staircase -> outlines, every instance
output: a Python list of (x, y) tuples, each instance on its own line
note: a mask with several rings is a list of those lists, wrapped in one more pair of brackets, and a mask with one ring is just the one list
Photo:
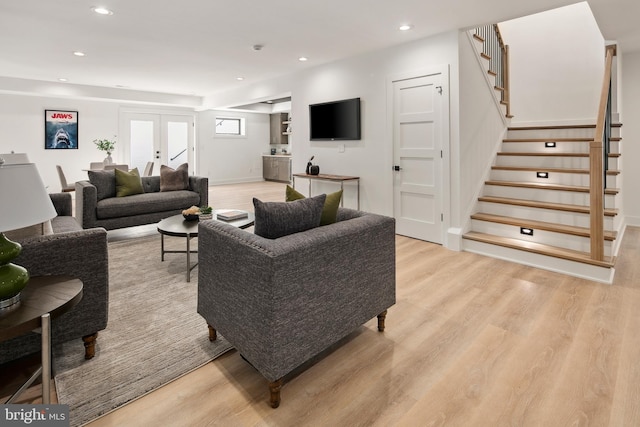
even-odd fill
[(609, 159), (609, 169), (606, 173), (604, 236), (604, 260), (591, 259), (590, 250), (589, 146), (593, 139), (595, 125), (548, 126), (532, 127), (510, 127), (502, 144), (471, 219), (471, 230), (463, 235), (463, 249), (607, 283), (612, 281), (617, 241), (617, 231), (621, 226), (617, 208), (618, 198), (617, 180), (619, 176), (618, 160), (620, 155), (620, 124), (612, 126)]

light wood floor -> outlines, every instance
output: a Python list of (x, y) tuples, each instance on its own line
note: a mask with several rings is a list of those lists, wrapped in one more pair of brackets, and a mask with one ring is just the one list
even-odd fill
[[(438, 245), (397, 236), (397, 303), (388, 312), (385, 333), (377, 333), (375, 320), (367, 323), (318, 362), (289, 381), (282, 389), (282, 405), (274, 410), (268, 405), (267, 382), (234, 351), (89, 425), (93, 427), (116, 426), (561, 426), (640, 426), (640, 228), (627, 229), (616, 265), (616, 282), (609, 286), (477, 255), (447, 250)], [(212, 187), (211, 205), (250, 208), (250, 196), (257, 195), (265, 200), (282, 200), (285, 188), (279, 184), (268, 183)]]

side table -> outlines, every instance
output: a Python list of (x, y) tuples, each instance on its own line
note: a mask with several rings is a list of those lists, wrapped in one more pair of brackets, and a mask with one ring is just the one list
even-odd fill
[(83, 285), (81, 281), (67, 276), (38, 276), (30, 279), (26, 287), (22, 290), (20, 302), (4, 309), (0, 310), (0, 342), (5, 341), (31, 331), (41, 328), (41, 367), (4, 403), (8, 404), (13, 402), (23, 391), (27, 389), (40, 374), (42, 375), (42, 394), (43, 404), (50, 404), (51, 356), (51, 320), (66, 312), (76, 305), (82, 298)]
[[(309, 198), (312, 195), (311, 190), (311, 182), (314, 180), (326, 181), (339, 182), (341, 190), (344, 190), (344, 183), (348, 181), (349, 182), (355, 181), (357, 185), (356, 188), (356, 197), (357, 205), (356, 209), (359, 210), (360, 208), (359, 193), (360, 181), (360, 177), (354, 176), (346, 176), (340, 175), (324, 174), (312, 175), (304, 173), (296, 173), (292, 175), (292, 186), (295, 190), (296, 177), (303, 178), (308, 180), (308, 184)], [(341, 200), (341, 206), (344, 206), (344, 194)]]

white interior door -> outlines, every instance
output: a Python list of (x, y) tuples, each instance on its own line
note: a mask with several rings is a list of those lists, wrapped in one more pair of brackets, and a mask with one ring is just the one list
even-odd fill
[(396, 219), (396, 232), (400, 234), (441, 244), (443, 240), (443, 162), (442, 158), (443, 130), (442, 73), (393, 82), (393, 133), (394, 155), (394, 215)]
[(195, 173), (194, 150), (194, 121), (193, 116), (158, 114), (148, 113), (123, 113), (123, 119), (126, 139), (129, 149), (129, 156), (128, 163), (131, 169), (137, 167), (142, 174), (148, 161), (154, 161), (153, 175), (158, 175), (162, 164), (175, 168), (183, 163), (188, 163), (190, 174)]

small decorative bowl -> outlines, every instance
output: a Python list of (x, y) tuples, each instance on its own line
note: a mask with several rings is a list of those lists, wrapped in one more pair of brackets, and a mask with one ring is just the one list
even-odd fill
[(183, 214), (185, 221), (198, 221), (199, 219), (199, 215), (195, 214), (186, 214), (188, 215)]
[(207, 214), (199, 214), (199, 219), (204, 220), (209, 220), (213, 218), (213, 214), (211, 213)]

